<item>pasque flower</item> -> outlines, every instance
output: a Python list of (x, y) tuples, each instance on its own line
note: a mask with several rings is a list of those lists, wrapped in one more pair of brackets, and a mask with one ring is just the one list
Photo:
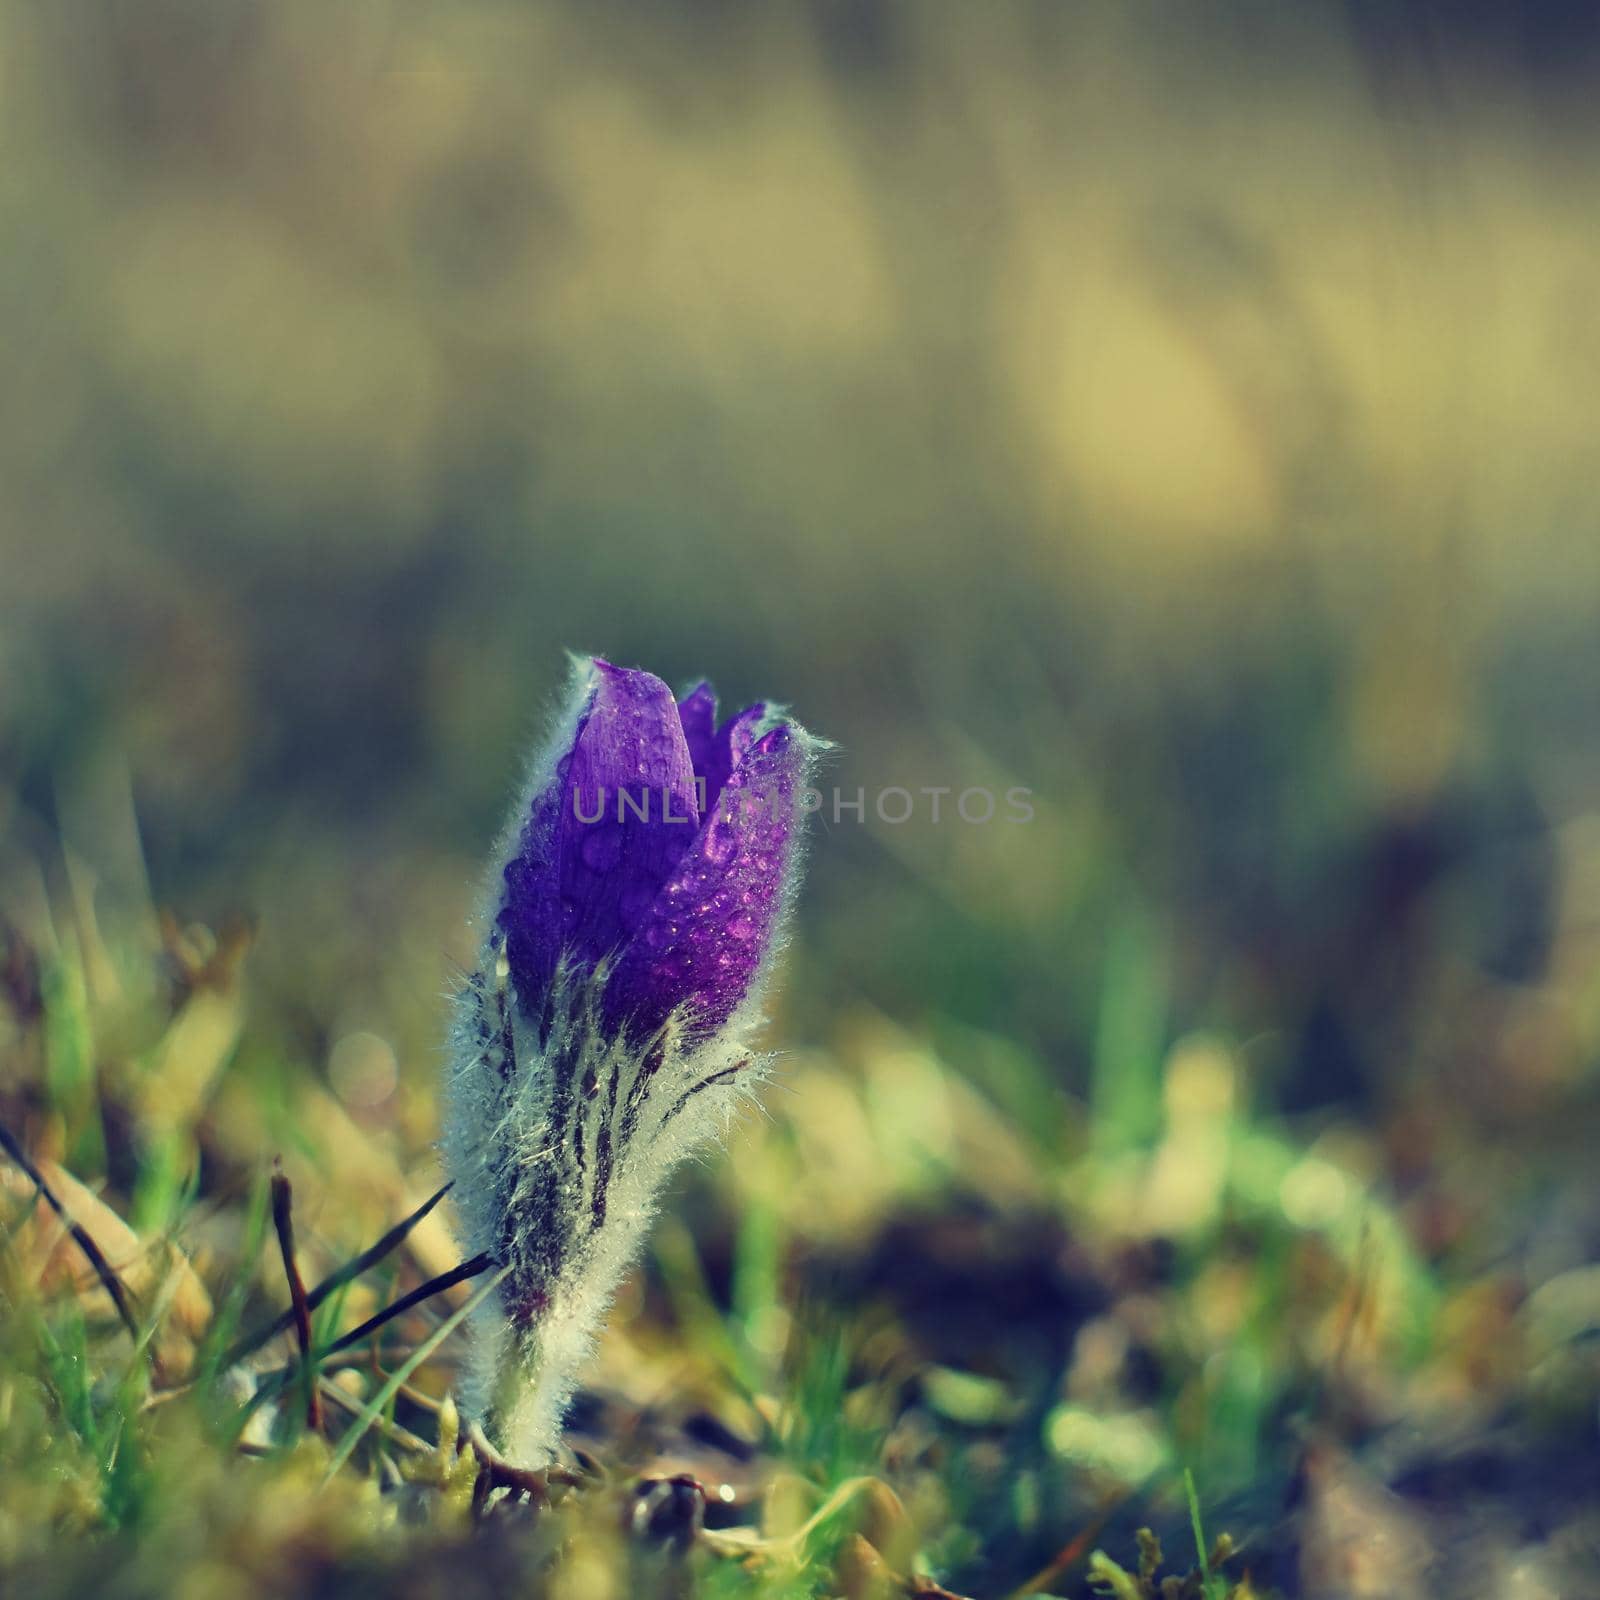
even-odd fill
[(680, 700), (654, 675), (585, 657), (576, 661), (567, 703), (499, 849), (482, 922), (481, 960), (458, 994), (443, 1146), (468, 1249), (511, 1269), (480, 1311), (465, 1404), (505, 1449), (530, 1466), (549, 1459), (558, 1441), (561, 1414), (616, 1284), (640, 1245), (661, 1181), (680, 1158), (724, 1126), (767, 1067), (746, 1041), (759, 1018), (761, 991), (798, 879), (801, 792), (819, 743), (778, 709), (758, 703), (717, 724), (715, 695), (704, 682)]

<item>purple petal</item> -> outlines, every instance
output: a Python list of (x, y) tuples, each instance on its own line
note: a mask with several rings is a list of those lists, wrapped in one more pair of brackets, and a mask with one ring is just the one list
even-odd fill
[(798, 835), (795, 794), (805, 770), (806, 743), (781, 724), (750, 745), (727, 781), (728, 815), (713, 813), (641, 923), (612, 976), (605, 998), (609, 1026), (629, 1025), (639, 1036), (654, 1030), (680, 1005), (689, 1008), (697, 1030), (711, 1031), (725, 1022), (744, 998), (770, 946), (783, 905), (784, 887)]
[(617, 668), (597, 659), (598, 685), (587, 722), (573, 752), (571, 768), (563, 788), (559, 838), (562, 947), (583, 963), (593, 964), (614, 950), (639, 922), (697, 834), (699, 820), (694, 770), (675, 701), (666, 684), (649, 673)]
[(524, 1010), (536, 1010), (563, 954), (589, 968), (622, 944), (648, 910), (699, 829), (694, 773), (676, 702), (666, 685), (649, 673), (617, 668), (597, 658), (587, 668), (567, 747), (555, 763), (552, 778), (532, 799), (514, 854), (504, 870), (505, 891), (499, 918), (513, 983)]
[(503, 871), (504, 893), (497, 921), (505, 939), (506, 956), (515, 992), (526, 1010), (534, 1010), (551, 981), (559, 959), (561, 931), (559, 883), (561, 818), (574, 749), (583, 736), (593, 703), (593, 685), (585, 682), (579, 691), (580, 701), (563, 741), (565, 747), (554, 765), (550, 780), (534, 794), (518, 836), (516, 848)]
[(716, 811), (719, 798), (731, 774), (735, 771), (755, 742), (757, 730), (766, 713), (765, 703), (758, 702), (727, 719), (717, 731), (712, 742), (702, 774), (705, 780), (705, 815), (709, 817)]
[(711, 755), (716, 735), (715, 730), (716, 697), (710, 683), (703, 681), (678, 703), (678, 713), (696, 777), (706, 777), (708, 760)]

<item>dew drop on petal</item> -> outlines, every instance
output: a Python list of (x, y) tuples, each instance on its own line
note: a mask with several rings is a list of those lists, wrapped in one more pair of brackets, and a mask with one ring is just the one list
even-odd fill
[(722, 866), (731, 861), (737, 851), (738, 845), (737, 831), (729, 822), (718, 820), (710, 825), (706, 831), (702, 847), (705, 857), (714, 864)]

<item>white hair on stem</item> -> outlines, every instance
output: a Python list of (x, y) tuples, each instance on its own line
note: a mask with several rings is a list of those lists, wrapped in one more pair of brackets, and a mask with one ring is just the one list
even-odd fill
[[(503, 952), (491, 937), (493, 966), (469, 979), (458, 1000), (443, 1147), (465, 1248), (513, 1268), (504, 1285), (475, 1313), (472, 1357), (460, 1391), (464, 1407), (519, 1464), (537, 1466), (552, 1460), (559, 1442), (561, 1419), (616, 1288), (642, 1246), (660, 1188), (671, 1170), (699, 1147), (724, 1135), (735, 1113), (766, 1075), (771, 1058), (753, 1054), (743, 1042), (755, 1018), (749, 1001), (725, 1029), (695, 1044), (676, 1018), (643, 1048), (605, 1037), (595, 1025), (595, 980), (557, 979), (553, 1022), (543, 1045), (511, 999)], [(490, 1018), (488, 1044), (481, 1039), (484, 1017)]]

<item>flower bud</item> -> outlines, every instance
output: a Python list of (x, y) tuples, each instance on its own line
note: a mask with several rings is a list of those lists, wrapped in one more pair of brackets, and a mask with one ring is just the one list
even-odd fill
[(703, 683), (679, 702), (657, 677), (595, 659), (577, 660), (567, 703), (496, 857), (479, 962), (457, 997), (443, 1145), (468, 1254), (487, 1254), (512, 1271), (478, 1314), (473, 1367), (463, 1392), (467, 1411), (525, 1465), (541, 1465), (556, 1449), (562, 1410), (620, 1276), (637, 1253), (661, 1183), (675, 1163), (726, 1124), (767, 1066), (746, 1044), (799, 874), (800, 795), (819, 743), (779, 711), (759, 703), (716, 725), (714, 693)]

